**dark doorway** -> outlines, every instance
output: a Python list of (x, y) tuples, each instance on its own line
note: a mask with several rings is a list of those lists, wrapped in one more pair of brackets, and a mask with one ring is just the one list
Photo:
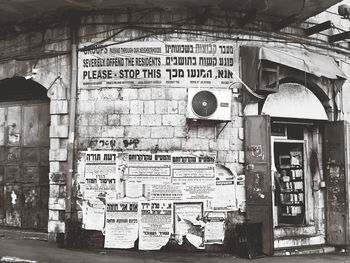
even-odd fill
[(49, 185), (48, 175), (49, 171), (49, 127), (50, 123), (49, 106), (49, 100), (46, 94), (46, 89), (37, 82), (19, 77), (1, 80), (0, 82), (0, 225), (31, 229), (46, 230), (48, 219), (48, 207)]

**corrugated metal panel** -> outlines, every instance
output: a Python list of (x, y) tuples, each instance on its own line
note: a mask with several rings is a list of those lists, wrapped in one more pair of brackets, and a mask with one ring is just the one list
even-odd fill
[(259, 57), (261, 60), (263, 59), (280, 64), (303, 71), (314, 75), (320, 77), (322, 76), (331, 79), (337, 79), (338, 77), (346, 79), (348, 77), (341, 70), (336, 63), (334, 59), (328, 56), (317, 54), (306, 50), (286, 49), (281, 49), (261, 47)]

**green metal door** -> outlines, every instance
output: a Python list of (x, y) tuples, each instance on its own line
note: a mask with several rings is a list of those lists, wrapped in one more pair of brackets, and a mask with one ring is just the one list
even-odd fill
[(246, 168), (245, 172), (246, 176), (246, 211), (249, 222), (262, 224), (262, 245), (263, 253), (267, 255), (272, 255), (274, 250), (273, 235), (272, 201), (271, 156), (271, 150), (270, 143), (271, 139), (270, 132), (270, 117), (267, 115), (260, 115), (256, 116), (249, 116), (245, 117), (245, 148)]
[(324, 140), (325, 149), (324, 150), (325, 170), (326, 192), (326, 236), (328, 244), (332, 245), (349, 246), (349, 223), (348, 214), (349, 210), (348, 189), (348, 158), (347, 147), (349, 132), (349, 124), (343, 120), (338, 122), (330, 122), (325, 125)]

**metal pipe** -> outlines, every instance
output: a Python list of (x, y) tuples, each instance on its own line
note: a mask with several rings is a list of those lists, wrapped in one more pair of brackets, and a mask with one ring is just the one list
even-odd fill
[(66, 223), (70, 221), (72, 212), (72, 183), (74, 167), (74, 151), (75, 131), (76, 109), (77, 87), (77, 62), (78, 64), (77, 55), (77, 41), (77, 34), (79, 18), (81, 18), (76, 14), (72, 14), (70, 21), (71, 47), (71, 80), (70, 91), (69, 114), (69, 128), (68, 143), (67, 164), (66, 187), (66, 200), (65, 219)]

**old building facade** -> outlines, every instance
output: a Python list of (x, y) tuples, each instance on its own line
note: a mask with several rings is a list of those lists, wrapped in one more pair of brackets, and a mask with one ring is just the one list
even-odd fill
[(209, 1), (205, 5), (190, 1), (185, 4), (177, 1), (149, 6), (137, 1), (133, 4), (114, 6), (107, 1), (91, 1), (91, 6), (82, 6), (79, 1), (68, 1), (66, 7), (75, 7), (68, 12), (57, 9), (25, 23), (11, 22), (1, 33), (2, 52), (0, 66), (2, 91), (0, 104), (1, 132), (0, 222), (2, 227), (47, 231), (49, 240), (58, 240), (64, 235), (67, 243), (73, 235), (82, 237), (78, 242), (110, 248), (160, 249), (173, 240), (179, 244), (184, 244), (184, 238), (197, 249), (204, 249), (213, 244), (225, 245), (225, 237), (235, 225), (246, 221), (262, 223), (263, 253), (271, 255), (277, 249), (314, 245), (331, 245), (347, 247), (350, 236), (347, 181), (347, 142), (350, 105), (346, 99), (349, 94), (347, 77), (350, 73), (348, 43), (336, 39), (338, 33), (347, 31), (348, 21), (337, 14), (337, 1), (296, 1), (283, 1), (285, 9), (274, 0), (260, 5), (250, 1), (222, 1), (219, 6)]

